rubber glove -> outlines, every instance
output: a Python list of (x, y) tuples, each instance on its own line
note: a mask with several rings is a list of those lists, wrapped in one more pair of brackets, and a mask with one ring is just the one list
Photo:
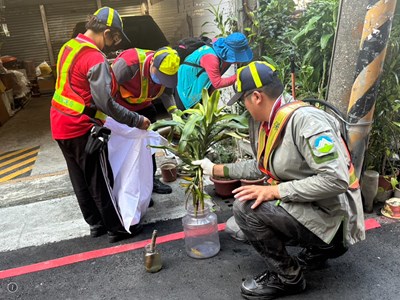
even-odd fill
[(200, 166), (203, 170), (203, 174), (212, 176), (213, 174), (213, 168), (215, 164), (211, 162), (208, 158), (205, 158), (201, 160), (192, 161), (192, 164)]

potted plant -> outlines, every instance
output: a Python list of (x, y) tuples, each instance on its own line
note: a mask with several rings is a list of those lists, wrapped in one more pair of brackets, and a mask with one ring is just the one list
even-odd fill
[[(211, 197), (204, 192), (203, 173), (201, 167), (192, 165), (191, 161), (202, 159), (208, 155), (214, 145), (230, 137), (241, 138), (246, 135), (242, 132), (248, 128), (247, 116), (243, 115), (230, 114), (226, 111), (224, 106), (218, 107), (220, 96), (220, 92), (216, 90), (209, 96), (207, 90), (203, 90), (201, 103), (199, 103), (193, 108), (182, 111), (175, 112), (172, 116), (172, 120), (159, 120), (150, 127), (154, 130), (166, 127), (172, 127), (167, 138), (171, 142), (174, 136), (179, 138), (174, 144), (170, 144), (166, 146), (154, 146), (158, 148), (168, 149), (182, 160), (183, 166), (187, 175), (182, 178), (187, 182), (180, 184), (185, 188), (186, 200), (185, 202), (188, 213), (183, 219), (185, 238), (186, 250), (189, 256), (199, 258), (204, 258), (214, 256), (219, 250), (219, 243), (216, 218), (215, 214), (209, 212), (210, 208), (206, 206), (204, 200)], [(190, 196), (192, 196), (192, 201), (191, 205), (187, 205)], [(214, 230), (209, 230), (211, 226)]]

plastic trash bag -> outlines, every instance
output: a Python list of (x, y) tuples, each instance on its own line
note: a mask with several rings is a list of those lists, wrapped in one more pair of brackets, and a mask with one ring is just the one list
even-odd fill
[(129, 226), (138, 224), (146, 212), (150, 202), (153, 186), (153, 177), (152, 154), (157, 150), (148, 146), (166, 144), (167, 142), (158, 132), (141, 130), (136, 128), (131, 128), (108, 117), (104, 126), (112, 130), (110, 139), (108, 143), (109, 159), (114, 175), (114, 183), (113, 194), (123, 220), (124, 227), (129, 233)]

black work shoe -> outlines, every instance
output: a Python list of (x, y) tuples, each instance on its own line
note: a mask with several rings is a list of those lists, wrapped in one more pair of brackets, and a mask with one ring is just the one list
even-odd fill
[(311, 246), (302, 250), (298, 255), (297, 258), (298, 261), (303, 270), (316, 270), (324, 268), (326, 265), (326, 260), (336, 258), (347, 252), (348, 248), (341, 243), (338, 244), (332, 245), (324, 247)]
[(241, 286), (241, 293), (244, 298), (254, 300), (266, 300), (273, 299), (284, 296), (289, 295), (296, 294), (300, 293), (305, 290), (306, 286), (306, 282), (303, 275), (301, 271), (295, 278), (287, 280), (284, 282), (279, 278), (277, 274), (272, 272), (267, 271), (252, 279), (248, 279), (243, 282)]
[(108, 233), (108, 237), (109, 243), (115, 243), (119, 241), (134, 237), (136, 235), (143, 229), (143, 226), (141, 224), (137, 224), (130, 227), (131, 234), (125, 231), (121, 231), (113, 232), (109, 231)]
[(152, 207), (154, 205), (154, 201), (151, 197), (148, 207)]
[(95, 238), (103, 235), (108, 232), (107, 231), (106, 228), (102, 225), (90, 225), (90, 236), (93, 238)]
[(154, 178), (153, 183), (153, 191), (154, 193), (163, 194), (168, 194), (172, 193), (172, 188), (169, 186), (163, 183), (158, 179)]

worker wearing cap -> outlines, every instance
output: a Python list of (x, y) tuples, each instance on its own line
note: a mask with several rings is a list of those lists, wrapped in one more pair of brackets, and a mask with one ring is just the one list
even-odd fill
[[(67, 42), (61, 49), (58, 57), (56, 90), (52, 100), (50, 114), (52, 136), (57, 142), (66, 160), (69, 173), (76, 196), (85, 221), (90, 225), (90, 233), (93, 238), (108, 232), (110, 242), (114, 242), (130, 236), (123, 228), (119, 217), (113, 204), (110, 192), (112, 187), (112, 174), (104, 175), (103, 170), (110, 169), (108, 159), (98, 151), (92, 154), (85, 153), (85, 148), (94, 124), (102, 125), (107, 115), (124, 124), (146, 130), (151, 123), (148, 119), (119, 105), (114, 98), (117, 91), (117, 84), (106, 59), (101, 50), (107, 46), (111, 47), (119, 43), (125, 37), (122, 20), (117, 11), (108, 7), (103, 7), (93, 14), (86, 25), (86, 32)], [(132, 234), (138, 228), (133, 228)]]
[[(301, 101), (294, 101), (283, 92), (283, 86), (277, 76), (275, 68), (264, 62), (253, 62), (237, 71), (238, 80), (237, 93), (227, 104), (231, 105), (237, 101), (242, 101), (254, 119), (261, 122), (258, 141), (257, 160), (230, 165), (216, 165), (207, 159), (193, 162), (203, 168), (205, 174), (235, 178), (264, 174), (270, 177), (272, 185), (263, 186), (259, 185), (243, 186), (234, 190), (235, 198), (233, 211), (236, 222), (249, 241), (266, 262), (267, 270), (254, 278), (243, 281), (241, 288), (241, 295), (247, 299), (272, 299), (283, 296), (302, 292), (306, 286), (302, 268), (318, 268), (328, 259), (338, 257), (347, 251), (348, 246), (364, 239), (365, 233), (360, 189), (348, 151), (340, 135), (340, 128), (337, 120), (325, 112)], [(286, 249), (287, 245), (305, 247), (296, 257), (290, 256)]]
[(217, 39), (210, 45), (203, 46), (196, 50), (184, 59), (180, 67), (178, 73), (178, 80), (176, 102), (179, 109), (189, 109), (201, 101), (202, 93), (202, 89), (207, 89), (210, 95), (215, 90), (233, 85), (236, 81), (236, 74), (223, 78), (222, 76), (229, 68), (232, 64), (250, 62), (253, 58), (253, 53), (249, 46), (248, 41), (244, 34), (239, 32), (235, 32), (226, 37), (221, 37)]
[[(129, 49), (122, 52), (115, 60), (112, 66), (113, 71), (120, 86), (119, 91), (118, 103), (130, 110), (145, 116), (152, 122), (157, 121), (157, 111), (152, 101), (159, 98), (169, 113), (176, 109), (175, 102), (173, 95), (173, 90), (176, 86), (177, 82), (177, 72), (179, 67), (180, 61), (179, 57), (176, 51), (169, 47), (163, 47), (155, 51), (146, 50), (135, 48)], [(154, 153), (153, 156), (153, 192), (161, 194), (168, 194), (172, 192), (171, 187), (163, 183), (158, 179), (154, 177), (157, 168)]]

